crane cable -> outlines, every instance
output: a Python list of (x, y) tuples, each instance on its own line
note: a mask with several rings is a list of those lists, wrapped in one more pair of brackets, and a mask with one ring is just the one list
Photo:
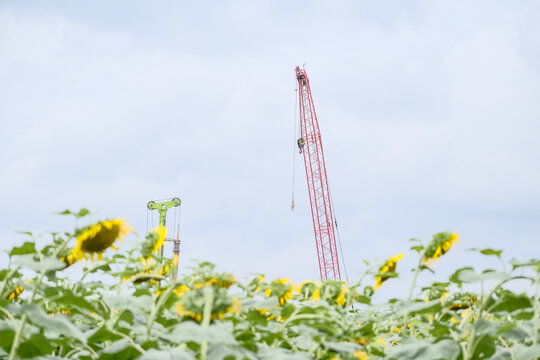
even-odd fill
[(349, 280), (346, 265), (340, 237), (339, 229), (336, 216), (335, 209), (331, 192), (329, 189), (330, 200), (334, 217), (334, 222), (338, 239), (338, 244), (340, 249), (341, 257), (345, 274), (345, 277), (348, 284), (349, 284)]
[(146, 236), (149, 232), (149, 210), (147, 207), (146, 213), (147, 211), (146, 218)]
[[(296, 147), (297, 133), (297, 110), (296, 101), (298, 89), (295, 87), (294, 99), (293, 103), (294, 107), (294, 132), (293, 155), (293, 163), (292, 186), (292, 195), (291, 210), (294, 211), (295, 204), (294, 201), (295, 172)], [(329, 190), (330, 200), (332, 208), (334, 218), (334, 222), (336, 230), (340, 252), (346, 279), (347, 283), (349, 283), (348, 273), (347, 270), (343, 251), (341, 241), (338, 224), (336, 218), (335, 209), (331, 192), (328, 186)], [(300, 123), (298, 127), (300, 134), (301, 132)]]
[(297, 125), (297, 114), (296, 99), (296, 95), (297, 89), (295, 89), (293, 104), (294, 106), (294, 131), (293, 152), (293, 159), (292, 180), (292, 194), (291, 211), (294, 211), (295, 204), (294, 201), (295, 177), (295, 165), (296, 153), (295, 155), (296, 149), (296, 141), (297, 135), (296, 131)]

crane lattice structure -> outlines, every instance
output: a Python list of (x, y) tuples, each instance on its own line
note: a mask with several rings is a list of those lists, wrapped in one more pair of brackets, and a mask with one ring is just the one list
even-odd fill
[[(159, 225), (165, 228), (166, 226), (166, 218), (167, 210), (173, 207), (177, 207), (181, 205), (181, 200), (176, 197), (168, 201), (164, 201), (158, 202), (152, 201), (148, 202), (147, 206), (148, 210), (158, 210), (159, 216)], [(170, 238), (166, 238), (165, 241), (173, 242), (174, 246), (173, 251), (175, 269), (173, 273), (173, 278), (177, 279), (176, 278), (178, 274), (179, 258), (180, 248), (179, 229), (177, 230), (177, 239)], [(163, 258), (164, 247), (163, 245), (161, 248), (161, 255)]]
[(295, 70), (298, 86), (298, 93), (300, 121), (300, 137), (297, 142), (301, 153), (303, 153), (309, 195), (312, 215), (321, 280), (340, 280), (341, 278), (334, 225), (334, 216), (331, 201), (320, 131), (311, 92), (309, 79), (305, 70), (297, 66)]

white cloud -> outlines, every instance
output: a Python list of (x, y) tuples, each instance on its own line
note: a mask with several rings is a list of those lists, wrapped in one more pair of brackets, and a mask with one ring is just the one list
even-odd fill
[[(62, 208), (88, 206), (102, 216), (127, 216), (138, 230), (144, 232), (147, 200), (179, 195), (184, 202), (182, 211), (183, 257), (209, 259), (238, 272), (265, 272), (271, 275), (315, 278), (318, 274), (301, 157), (297, 157), (296, 211), (290, 213), (291, 168), (294, 65), (307, 62), (323, 136), (331, 186), (351, 277), (362, 270), (361, 258), (384, 258), (407, 246), (406, 239), (448, 229), (462, 233), (462, 249), (480, 245), (506, 248), (510, 236), (514, 242), (509, 255), (525, 257), (539, 225), (530, 220), (538, 215), (540, 168), (536, 160), (540, 152), (537, 140), (538, 52), (530, 51), (525, 34), (539, 32), (534, 18), (523, 21), (515, 10), (502, 16), (499, 6), (466, 4), (466, 18), (461, 18), (464, 5), (418, 4), (391, 8), (348, 2), (334, 6), (321, 2), (308, 6), (237, 2), (211, 10), (170, 4), (168, 9), (133, 7), (128, 17), (115, 21), (66, 5), (58, 10), (3, 7), (0, 11), (0, 79), (9, 86), (0, 88), (1, 158), (0, 197), (11, 206), (2, 208), (0, 219), (5, 248), (13, 244), (11, 229), (49, 229), (70, 223), (45, 215)], [(459, 266), (457, 256), (442, 269)], [(482, 21), (470, 20), (489, 7)], [(122, 12), (121, 4), (111, 12)]]

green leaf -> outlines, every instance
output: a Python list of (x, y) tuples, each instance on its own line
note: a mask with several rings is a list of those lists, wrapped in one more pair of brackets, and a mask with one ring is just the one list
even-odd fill
[(122, 337), (113, 333), (107, 329), (105, 325), (101, 326), (102, 327), (95, 328), (85, 334), (88, 340), (87, 340), (89, 344), (98, 344), (102, 343), (106, 341), (116, 341), (122, 339)]
[(389, 313), (386, 317), (393, 317), (402, 316), (406, 314), (413, 315), (427, 313), (435, 313), (441, 311), (442, 307), (440, 300), (436, 299), (429, 302), (420, 301), (407, 303), (405, 302), (399, 305), (397, 311), (393, 313)]
[[(504, 334), (504, 338), (510, 341), (517, 342), (522, 342), (528, 339), (530, 335), (528, 331), (526, 330), (531, 330), (535, 331), (532, 329), (527, 329), (522, 326), (523, 325), (508, 324), (508, 325), (499, 329), (498, 334)], [(508, 328), (511, 326), (509, 325), (515, 325), (511, 328)]]
[(426, 270), (432, 273), (433, 274), (435, 274), (435, 271), (428, 266), (423, 264), (421, 265), (420, 266), (420, 271), (422, 271)]
[(144, 295), (136, 297), (132, 296), (124, 295), (118, 296), (105, 296), (103, 299), (104, 301), (110, 309), (128, 310), (133, 311), (146, 312), (150, 311), (151, 307), (153, 303), (153, 300), (150, 296)]
[(31, 254), (36, 253), (35, 243), (33, 241), (31, 242), (25, 242), (22, 246), (18, 247), (13, 247), (12, 249), (9, 253), (10, 256), (16, 255), (20, 255)]
[(354, 343), (348, 342), (324, 342), (324, 346), (330, 349), (343, 354), (350, 355), (354, 354), (357, 351), (362, 348), (360, 346)]
[(479, 336), (486, 335), (494, 336), (497, 334), (498, 328), (494, 323), (489, 321), (482, 318), (480, 318), (474, 323), (474, 327), (476, 330), (476, 336), (481, 337)]
[(311, 360), (312, 357), (305, 353), (294, 353), (288, 350), (280, 348), (262, 348), (257, 355), (260, 360)]
[(450, 335), (450, 330), (447, 324), (437, 321), (433, 321), (429, 330), (429, 333), (435, 338), (441, 338)]
[(494, 354), (490, 359), (491, 360), (512, 360), (511, 354), (507, 349), (497, 346), (496, 345), (496, 350)]
[(45, 271), (45, 272), (58, 270), (66, 268), (66, 264), (58, 259), (53, 257), (46, 257), (41, 261), (33, 255), (28, 254), (26, 255), (20, 255), (13, 257), (13, 263), (18, 266), (32, 270), (38, 272)]
[(461, 272), (468, 271), (473, 271), (474, 273), (474, 269), (471, 267), (464, 267), (457, 270), (449, 277), (449, 281), (456, 284), (461, 287), (462, 283), (464, 283), (460, 280), (459, 276)]
[(281, 316), (285, 319), (287, 318), (295, 311), (296, 307), (293, 305), (289, 303), (286, 303), (282, 308), (281, 312)]
[(509, 322), (502, 326), (497, 330), (497, 335), (500, 335), (513, 329), (517, 326), (515, 325), (517, 324)]
[(127, 339), (123, 339), (114, 342), (103, 350), (103, 354), (98, 358), (101, 360), (130, 360), (135, 358), (141, 354), (138, 351), (131, 347)]
[(50, 316), (46, 315), (41, 308), (34, 304), (23, 305), (23, 310), (28, 316), (29, 321), (37, 326), (45, 329), (48, 331), (63, 335), (68, 338), (76, 339), (82, 343), (86, 343), (86, 338), (80, 330), (72, 324), (68, 317), (62, 315)]
[[(111, 269), (110, 265), (108, 262), (104, 262), (106, 263), (99, 264), (91, 268), (88, 272), (89, 273), (94, 273), (100, 270), (103, 271), (110, 271)], [(86, 271), (86, 268), (85, 269)]]
[(493, 337), (485, 335), (486, 336), (480, 336), (476, 339), (480, 339), (477, 344), (474, 353), (473, 357), (475, 360), (488, 359), (495, 353), (496, 349), (495, 344), (495, 340)]
[(182, 350), (178, 349), (170, 349), (162, 350), (150, 349), (144, 354), (137, 359), (140, 360), (195, 360), (194, 356)]
[(185, 342), (191, 342), (200, 343), (204, 341), (211, 343), (236, 344), (236, 341), (232, 334), (232, 325), (228, 323), (211, 325), (206, 328), (192, 321), (187, 321), (182, 323), (181, 323), (173, 330), (168, 338), (169, 340), (179, 344)]
[(509, 278), (507, 274), (502, 273), (490, 270), (487, 270), (478, 275), (473, 268), (469, 267), (464, 268), (458, 269), (455, 273), (451, 275), (450, 280), (451, 281), (458, 284), (467, 283), (471, 283), (489, 280), (498, 279), (500, 280)]
[(134, 292), (133, 292), (132, 296), (138, 297), (141, 296), (152, 296), (152, 292), (149, 289), (145, 288), (139, 288)]
[(243, 305), (243, 309), (250, 309), (254, 308), (259, 309), (271, 309), (275, 308), (278, 304), (278, 300), (277, 297), (268, 297), (270, 298), (258, 299), (248, 299), (244, 301)]
[(532, 259), (528, 261), (524, 262), (516, 260), (517, 259), (513, 259), (509, 262), (512, 264), (514, 270), (521, 267), (533, 267), (537, 270), (535, 271), (540, 271), (540, 260), (536, 259)]
[(88, 209), (82, 208), (77, 212), (74, 212), (68, 209), (65, 210), (60, 212), (57, 212), (58, 215), (72, 215), (76, 218), (81, 218), (87, 215), (91, 214), (91, 213)]
[(29, 338), (25, 341), (22, 342), (19, 346), (17, 353), (21, 358), (30, 358), (51, 353), (56, 348), (51, 345), (49, 340), (46, 337), (39, 333), (35, 333)]
[(425, 338), (421, 340), (412, 340), (404, 342), (388, 350), (386, 354), (388, 359), (399, 360), (456, 360), (459, 356), (461, 352), (460, 346), (455, 341), (448, 339), (443, 339), (435, 343), (433, 343)]
[(88, 209), (84, 208), (80, 209), (78, 213), (75, 216), (78, 218), (80, 218), (90, 214), (90, 211)]
[(81, 311), (86, 309), (86, 313), (98, 313), (98, 311), (94, 305), (87, 300), (89, 298), (77, 295), (75, 295), (71, 290), (63, 288), (61, 292), (61, 296), (59, 291), (54, 295), (50, 294), (55, 291), (50, 288), (46, 288), (45, 295), (50, 298), (53, 296), (55, 296), (54, 302), (67, 308), (73, 307), (81, 312), (85, 313), (85, 311)]
[(307, 350), (319, 347), (320, 342), (318, 340), (318, 331), (309, 326), (302, 324), (297, 327), (298, 336), (294, 337), (292, 340), (296, 346), (298, 348), (302, 350)]
[(484, 255), (491, 256), (495, 256), (500, 258), (501, 254), (502, 254), (503, 250), (496, 250), (489, 248), (482, 249), (476, 248), (470, 248), (469, 251), (475, 251), (480, 253)]
[(363, 324), (358, 328), (355, 330), (358, 332), (359, 336), (367, 337), (371, 337), (375, 336), (374, 327), (374, 323), (373, 321), (369, 321)]
[(518, 344), (514, 345), (511, 351), (514, 359), (525, 360), (533, 360), (537, 359), (540, 353), (540, 343), (539, 345), (538, 343), (531, 346), (526, 346), (522, 344)]
[(355, 296), (354, 300), (358, 303), (365, 304), (370, 304), (371, 302), (371, 298), (365, 295), (358, 295), (360, 296)]
[(5, 320), (0, 322), (0, 346), (4, 351), (9, 352), (14, 338), (15, 332), (15, 331)]
[(257, 360), (257, 358), (251, 353), (242, 347), (238, 346), (219, 344), (210, 344), (208, 352), (208, 360), (213, 360), (236, 359), (242, 359)]
[(523, 294), (519, 295), (512, 293), (506, 293), (502, 298), (497, 300), (495, 304), (490, 306), (490, 312), (501, 312), (510, 313), (514, 311), (527, 308), (531, 308), (533, 305), (531, 301), (527, 295)]
[(261, 326), (265, 326), (268, 322), (267, 318), (266, 316), (261, 314), (256, 310), (251, 310), (247, 312), (246, 316), (246, 320), (253, 324)]

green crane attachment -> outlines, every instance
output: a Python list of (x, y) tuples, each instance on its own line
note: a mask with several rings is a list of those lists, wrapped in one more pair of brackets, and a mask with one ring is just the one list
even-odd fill
[[(152, 201), (148, 202), (147, 207), (150, 210), (158, 210), (159, 214), (159, 225), (165, 227), (166, 221), (166, 216), (167, 210), (173, 207), (177, 207), (181, 205), (181, 200), (176, 197), (169, 201), (158, 202)], [(175, 244), (173, 249), (175, 264), (176, 262), (175, 271), (172, 277), (176, 279), (178, 271), (178, 267), (180, 247), (179, 233), (176, 239), (172, 239), (166, 238), (165, 241), (171, 241)], [(161, 251), (161, 255), (163, 258), (163, 245)]]
[(147, 207), (150, 210), (158, 210), (159, 214), (159, 225), (165, 227), (166, 221), (166, 213), (169, 208), (174, 207), (180, 206), (181, 202), (182, 201), (178, 198), (176, 197), (169, 201), (159, 202), (157, 203), (153, 201), (148, 202)]

